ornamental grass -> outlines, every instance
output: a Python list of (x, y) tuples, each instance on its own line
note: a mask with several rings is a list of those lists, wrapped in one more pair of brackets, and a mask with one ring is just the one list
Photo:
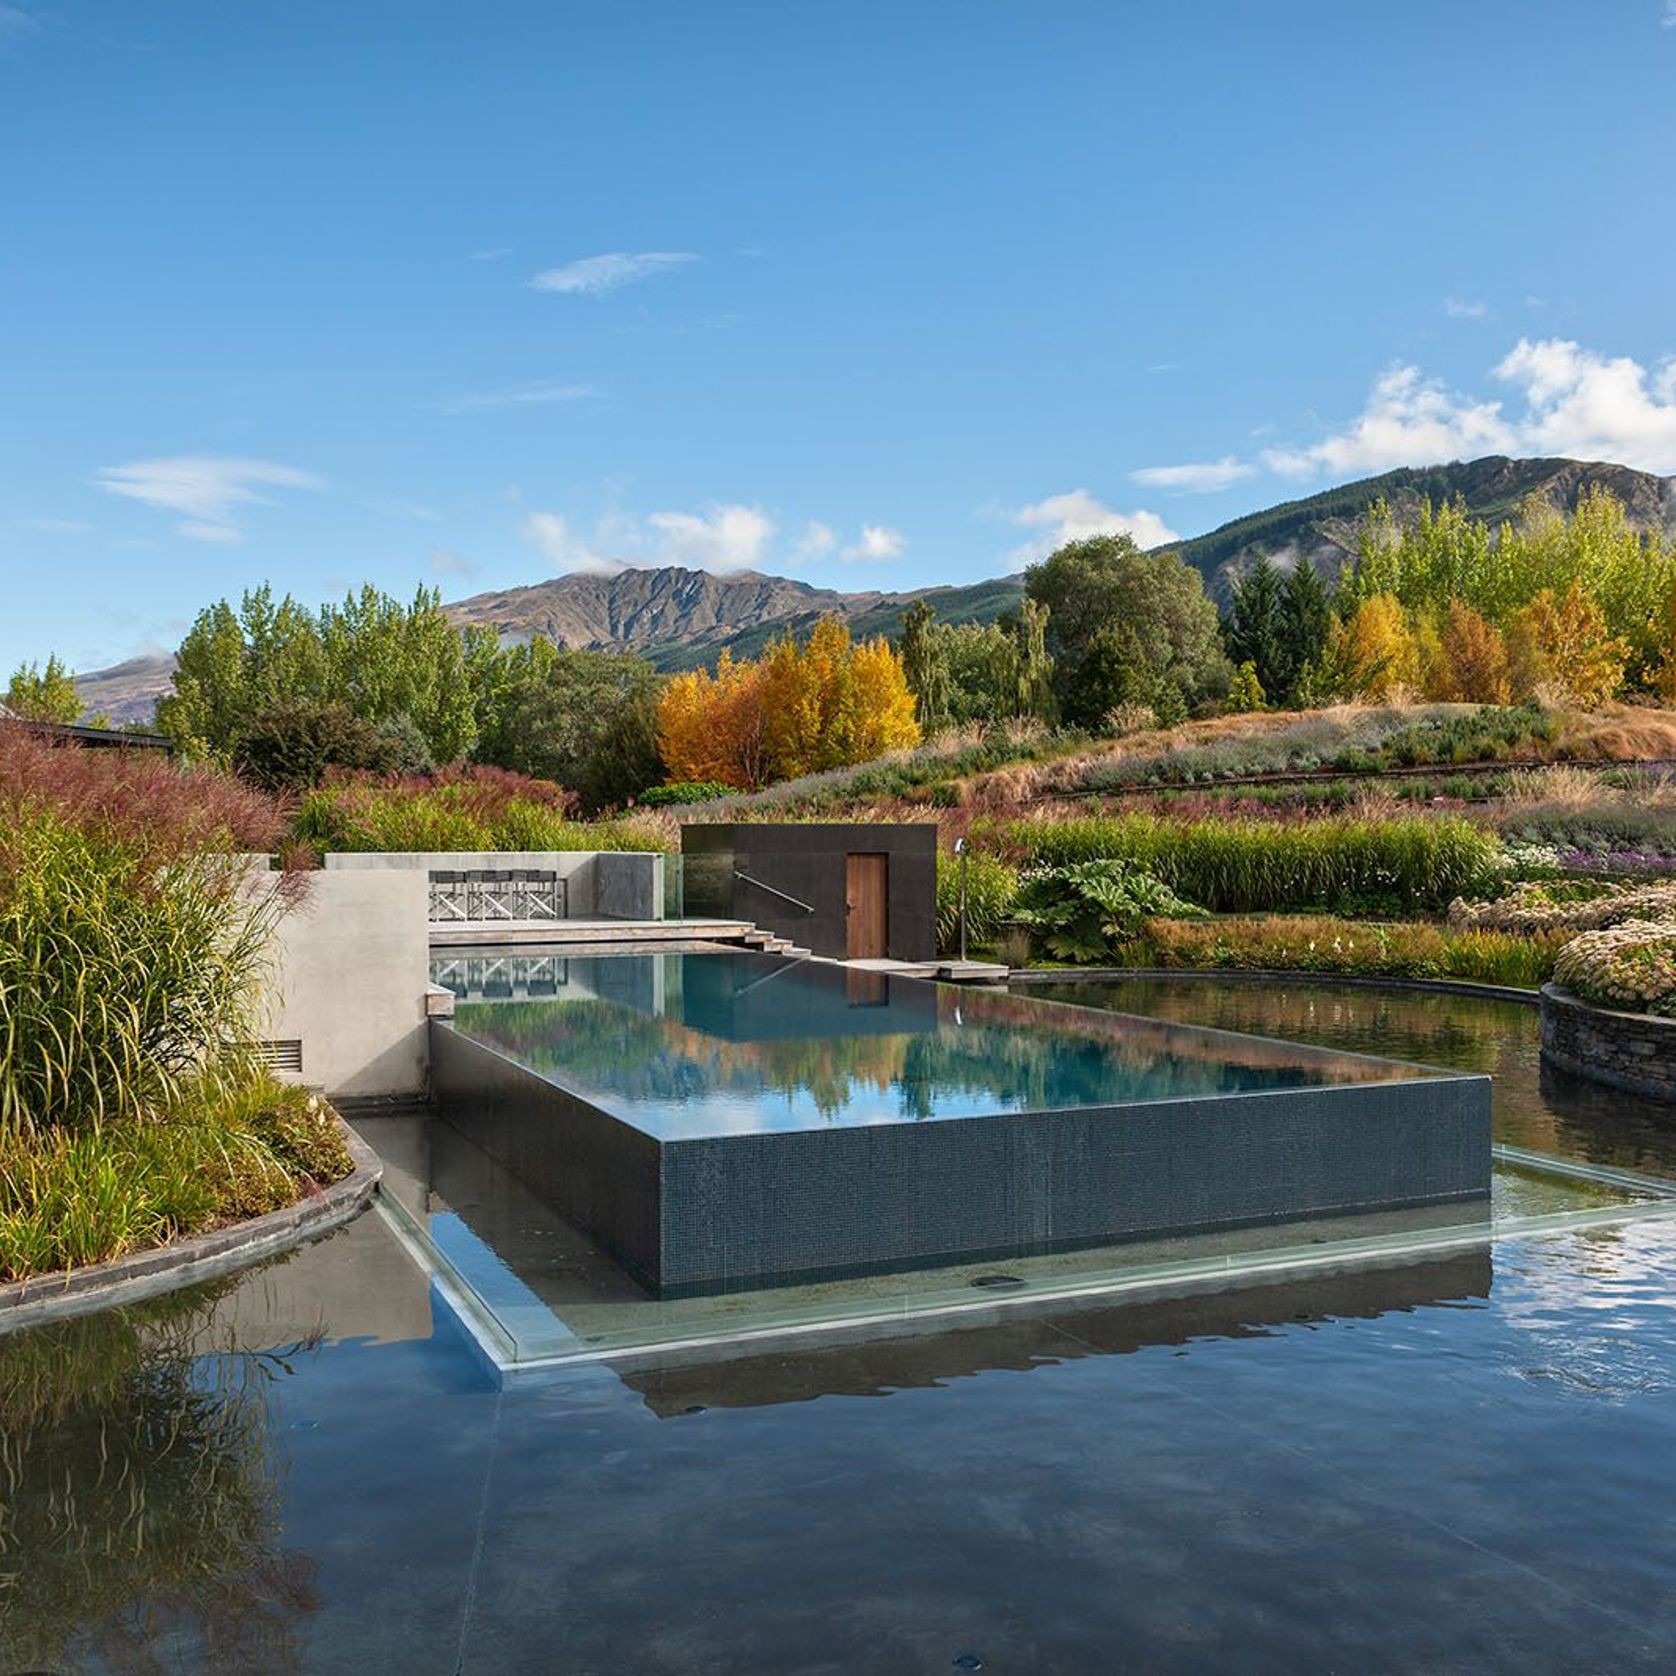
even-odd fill
[(1294, 823), (1254, 820), (1178, 820), (1143, 814), (1043, 822), (1018, 821), (1004, 829), (1008, 845), (1034, 865), (1063, 865), (1096, 858), (1123, 861), (1153, 875), (1183, 897), (1218, 913), (1289, 912), (1314, 909), (1353, 914), (1402, 913), (1442, 909), (1454, 898), (1480, 894), (1500, 875), (1500, 845), (1493, 835), (1459, 817), (1330, 818)]

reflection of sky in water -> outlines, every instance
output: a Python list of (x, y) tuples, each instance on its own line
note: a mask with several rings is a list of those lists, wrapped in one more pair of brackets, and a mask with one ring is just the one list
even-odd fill
[(954, 990), (820, 965), (751, 955), (667, 954), (565, 960), (554, 997), (461, 1004), (456, 1027), (649, 1133), (664, 1139), (878, 1124), (1198, 1096), (1239, 1094), (1414, 1076), (1414, 1067), (1199, 1029), (1091, 1012), (1004, 994)]

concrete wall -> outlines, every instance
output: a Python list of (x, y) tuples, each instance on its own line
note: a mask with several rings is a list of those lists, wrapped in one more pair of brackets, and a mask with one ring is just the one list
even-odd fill
[(330, 852), (323, 858), (327, 872), (392, 870), (441, 871), (486, 872), (530, 870), (555, 874), (566, 881), (566, 915), (570, 918), (617, 917), (639, 919), (662, 919), (662, 856), (639, 852), (537, 851), (463, 852)]
[[(841, 959), (846, 956), (846, 855), (851, 852), (888, 854), (887, 955), (892, 958), (919, 962), (935, 958), (936, 826), (928, 823), (779, 823), (683, 826), (682, 831), (686, 916), (745, 919), (823, 955)], [(735, 877), (738, 872), (808, 904), (815, 911), (807, 913), (765, 889)]]
[(1676, 1020), (1595, 1007), (1559, 986), (1548, 985), (1541, 991), (1541, 1038), (1543, 1058), (1561, 1070), (1604, 1085), (1666, 1103), (1676, 1104)]
[(644, 921), (661, 920), (664, 916), (664, 855), (652, 852), (600, 852), (595, 859), (596, 912), (599, 917)]
[[(301, 1069), (295, 1079), (333, 1094), (367, 1096), (420, 1093), (425, 1088), (428, 1063), (426, 1000), (429, 961), (427, 874), (414, 868), (310, 873), (302, 899), (283, 916), (277, 929), (271, 1001), (264, 1038), (277, 1042), (301, 1042)], [(271, 878), (253, 880), (253, 889), (274, 889)]]

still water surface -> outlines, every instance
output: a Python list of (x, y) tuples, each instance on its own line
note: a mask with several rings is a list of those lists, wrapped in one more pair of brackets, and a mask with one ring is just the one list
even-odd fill
[[(493, 1385), (380, 1219), (371, 1215), (289, 1261), (197, 1294), (0, 1340), (0, 1671), (809, 1672), (1114, 1672), (1666, 1672), (1676, 1667), (1676, 1230), (1666, 1221), (1512, 1242), (1444, 1260), (1255, 1291), (655, 1373), (593, 1371)], [(1233, 1029), (1274, 1028), (1331, 1045), (1497, 1073), (1501, 1138), (1631, 1167), (1676, 1173), (1676, 1123), (1641, 1107), (1538, 1085), (1534, 1012), (1432, 997), (1181, 982), (1084, 997)]]

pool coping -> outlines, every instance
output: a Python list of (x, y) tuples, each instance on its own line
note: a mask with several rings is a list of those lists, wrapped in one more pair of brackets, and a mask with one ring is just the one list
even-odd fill
[(255, 1218), (81, 1268), (55, 1271), (0, 1285), (0, 1336), (11, 1330), (130, 1303), (221, 1276), (286, 1251), (341, 1226), (368, 1207), (383, 1172), (383, 1162), (334, 1110), (334, 1115), (355, 1165), (348, 1177), (307, 1194), (293, 1204)]

